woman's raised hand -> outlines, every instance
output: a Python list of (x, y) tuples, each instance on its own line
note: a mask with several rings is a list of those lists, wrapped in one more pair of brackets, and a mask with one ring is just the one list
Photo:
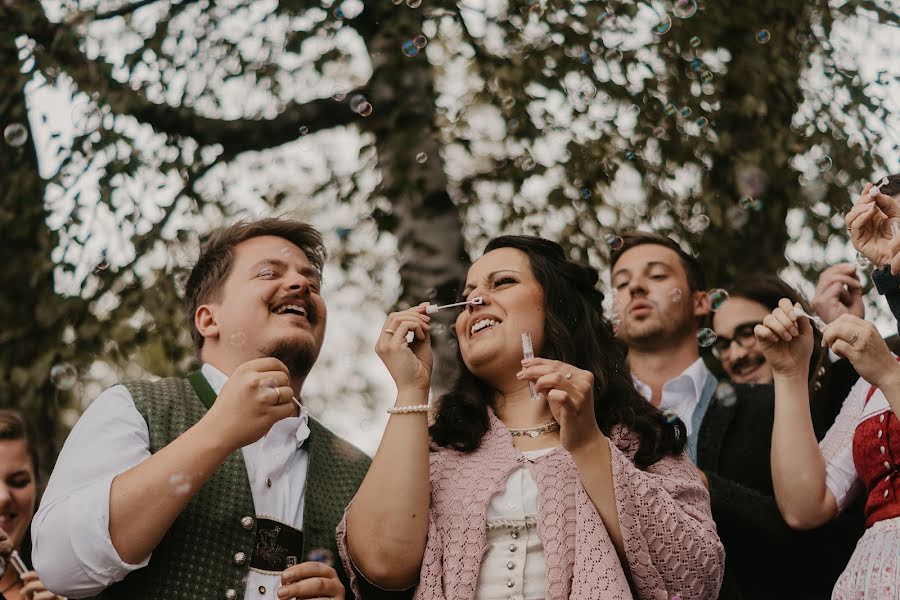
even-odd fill
[[(809, 320), (802, 316), (795, 316), (795, 306), (787, 299), (783, 298), (776, 309), (764, 318), (763, 323), (755, 327), (754, 332), (760, 348), (776, 375), (787, 376), (800, 376), (807, 378), (813, 346), (813, 331)], [(801, 308), (798, 303), (797, 308)]]
[[(388, 369), (399, 390), (411, 389), (428, 391), (431, 381), (433, 359), (430, 335), (430, 325), (431, 317), (424, 311), (429, 302), (424, 302), (417, 306), (403, 311), (391, 313), (386, 320), (375, 346), (376, 352)], [(407, 342), (407, 334), (412, 331), (414, 335), (412, 342)]]
[(596, 421), (593, 390), (594, 376), (590, 371), (582, 370), (560, 361), (541, 358), (523, 359), (523, 369), (516, 375), (519, 379), (533, 381), (537, 392), (546, 398), (553, 416), (560, 425), (560, 444), (571, 453), (595, 440), (601, 433)]
[(846, 313), (829, 325), (823, 333), (823, 345), (827, 345), (838, 355), (848, 358), (859, 375), (870, 384), (880, 388), (900, 380), (900, 367), (880, 334), (872, 323)]
[(900, 219), (900, 208), (890, 196), (878, 193), (874, 196), (868, 195), (874, 184), (869, 183), (864, 187), (862, 195), (854, 206), (845, 216), (845, 220), (852, 244), (862, 254), (878, 268), (890, 263), (892, 256), (890, 245), (893, 235), (891, 221)]

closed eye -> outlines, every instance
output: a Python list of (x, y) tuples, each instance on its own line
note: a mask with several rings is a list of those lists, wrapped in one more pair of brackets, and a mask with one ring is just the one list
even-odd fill
[(272, 269), (268, 267), (262, 269), (258, 272), (257, 277), (263, 279), (271, 279), (276, 278), (278, 274)]
[(517, 283), (517, 280), (512, 277), (508, 276), (503, 276), (505, 277), (500, 277), (494, 280), (493, 287), (497, 287), (508, 284), (513, 283)]

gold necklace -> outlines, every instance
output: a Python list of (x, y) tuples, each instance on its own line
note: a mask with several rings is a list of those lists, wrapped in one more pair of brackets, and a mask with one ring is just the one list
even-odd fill
[(512, 437), (525, 436), (530, 436), (528, 437), (536, 438), (543, 434), (558, 430), (559, 426), (558, 422), (554, 419), (551, 419), (551, 421), (542, 425), (525, 428), (508, 428), (508, 429)]

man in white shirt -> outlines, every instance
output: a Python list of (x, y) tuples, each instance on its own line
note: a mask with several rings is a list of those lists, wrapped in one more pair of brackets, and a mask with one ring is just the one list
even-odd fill
[(240, 222), (215, 234), (204, 247), (186, 285), (188, 320), (203, 368), (187, 377), (113, 386), (98, 397), (75, 426), (60, 455), (32, 527), (34, 562), (49, 589), (72, 598), (223, 599), (345, 597), (344, 570), (327, 564), (335, 553), (334, 529), (368, 468), (369, 457), (312, 420), (300, 402), (302, 385), (322, 346), (327, 312), (319, 290), (325, 253), (320, 233), (307, 224), (281, 219), (264, 219), (253, 223)]
[(611, 282), (615, 292), (614, 311), (618, 320), (617, 335), (628, 347), (629, 364), (636, 387), (647, 399), (662, 410), (672, 412), (683, 421), (688, 434), (687, 453), (696, 462), (697, 436), (703, 417), (715, 391), (717, 382), (700, 357), (698, 335), (710, 310), (703, 270), (697, 259), (686, 253), (671, 239), (654, 233), (632, 232), (622, 236), (623, 244), (614, 251), (611, 257)]

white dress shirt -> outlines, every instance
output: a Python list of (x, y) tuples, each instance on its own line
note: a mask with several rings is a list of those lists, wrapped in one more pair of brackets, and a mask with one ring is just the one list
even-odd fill
[[(123, 562), (112, 544), (109, 531), (109, 499), (113, 478), (150, 458), (149, 434), (146, 422), (135, 407), (132, 397), (124, 386), (118, 385), (104, 391), (83, 414), (67, 439), (50, 478), (39, 509), (32, 522), (33, 562), (47, 588), (63, 596), (78, 598), (95, 595), (132, 572), (147, 565), (150, 557), (135, 565)], [(242, 449), (256, 512), (302, 529), (308, 453), (301, 445), (309, 434), (307, 409), (303, 407), (300, 415), (278, 421), (264, 437)], [(274, 599), (281, 575), (269, 575), (250, 569), (244, 599)], [(217, 395), (227, 381), (227, 376), (209, 364), (203, 364), (202, 372)], [(187, 485), (181, 481), (172, 481), (174, 487)]]
[[(666, 382), (662, 388), (662, 398), (659, 408), (663, 411), (670, 411), (674, 413), (683, 421), (688, 437), (693, 433), (692, 419), (696, 408), (699, 402), (708, 377), (712, 376), (701, 357), (699, 358), (680, 375)], [(650, 401), (652, 396), (651, 387), (631, 375), (636, 388), (640, 394)]]

